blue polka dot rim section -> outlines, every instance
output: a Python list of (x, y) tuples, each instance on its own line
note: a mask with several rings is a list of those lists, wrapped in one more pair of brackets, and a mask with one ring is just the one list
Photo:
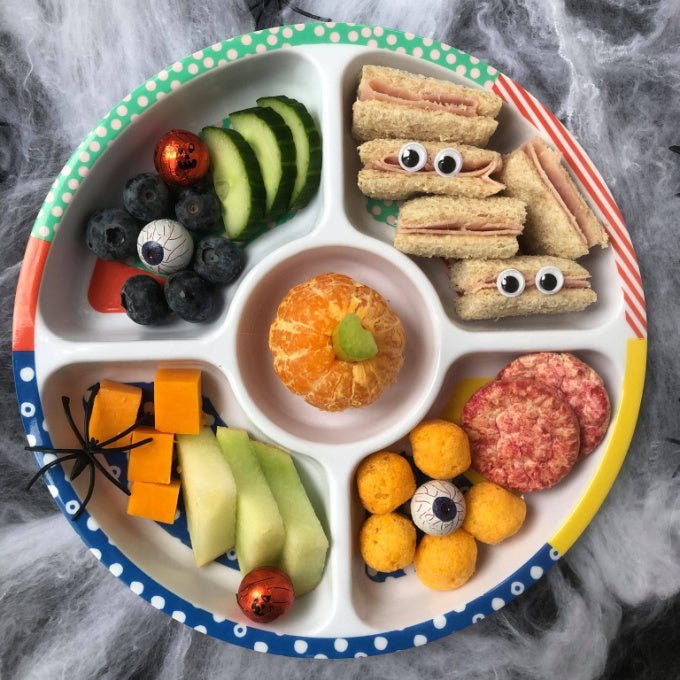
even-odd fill
[(51, 446), (45, 425), (36, 379), (34, 352), (28, 351), (14, 351), (13, 356), (13, 367), (15, 379), (15, 388), (19, 404), (20, 413), (29, 446)]

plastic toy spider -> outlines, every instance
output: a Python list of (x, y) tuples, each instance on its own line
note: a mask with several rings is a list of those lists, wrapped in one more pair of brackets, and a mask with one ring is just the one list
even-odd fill
[(85, 412), (83, 434), (78, 430), (71, 413), (69, 396), (61, 396), (62, 403), (68, 424), (77, 438), (81, 448), (51, 448), (39, 446), (26, 446), (25, 450), (36, 452), (56, 454), (60, 457), (47, 463), (36, 472), (27, 485), (28, 491), (40, 476), (53, 467), (66, 461), (73, 460), (74, 464), (69, 477), (70, 482), (74, 480), (87, 468), (90, 474), (88, 490), (79, 508), (72, 518), (74, 522), (81, 516), (93, 494), (95, 482), (95, 467), (99, 470), (107, 479), (126, 494), (130, 496), (130, 491), (104, 467), (100, 461), (96, 458), (96, 454), (125, 453), (133, 449), (144, 445), (152, 441), (151, 436), (133, 444), (129, 443), (124, 446), (109, 446), (126, 436), (139, 426), (145, 424), (147, 419), (143, 416), (131, 426), (108, 440), (101, 442), (89, 436), (89, 427), (94, 401), (99, 389), (99, 382), (90, 388), (90, 396), (82, 401)]

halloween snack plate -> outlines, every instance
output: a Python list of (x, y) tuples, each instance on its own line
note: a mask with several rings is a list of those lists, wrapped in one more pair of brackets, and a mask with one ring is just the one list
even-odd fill
[[(288, 615), (267, 626), (252, 625), (237, 608), (235, 595), (240, 579), (233, 553), (200, 569), (195, 568), (182, 517), (172, 527), (125, 514), (125, 494), (103, 482), (73, 527), (108, 570), (154, 606), (196, 630), (257, 651), (292, 656), (335, 658), (380, 654), (418, 646), (479, 621), (525, 591), (568, 550), (596, 512), (614, 480), (630, 443), (642, 394), (646, 351), (645, 303), (634, 251), (616, 203), (587, 155), (556, 118), (518, 84), (472, 56), (432, 40), (381, 27), (310, 23), (259, 31), (210, 46), (164, 69), (114, 107), (81, 143), (58, 176), (39, 213), (26, 250), (14, 311), (13, 358), (17, 394), (29, 446), (73, 446), (62, 408), (62, 394), (77, 406), (89, 386), (104, 378), (129, 383), (151, 383), (158, 367), (201, 368), (204, 395), (221, 420), (290, 451), (331, 544), (321, 585), (295, 602)], [(504, 100), (490, 147), (505, 154), (537, 134), (561, 151), (572, 175), (607, 230), (611, 246), (583, 257), (599, 301), (581, 313), (469, 322), (457, 318), (446, 265), (439, 259), (410, 258), (392, 247), (396, 205), (367, 199), (357, 190), (358, 155), (351, 134), (351, 109), (363, 64), (390, 66), (492, 91)], [(499, 546), (481, 548), (475, 575), (462, 587), (452, 591), (431, 591), (420, 584), (412, 569), (386, 576), (369, 572), (359, 554), (358, 531), (364, 516), (353, 484), (357, 465), (368, 454), (382, 449), (399, 450), (410, 430), (426, 417), (439, 417), (457, 386), (492, 377), (517, 355), (539, 351), (571, 351), (597, 370), (604, 380), (612, 405), (611, 423), (602, 444), (554, 488), (529, 494), (527, 521), (520, 532)], [(253, 105), (258, 97), (283, 94), (303, 102), (316, 120), (324, 145), (320, 190), (309, 205), (258, 236), (245, 247), (245, 269), (238, 281), (224, 290), (220, 313), (210, 322), (194, 324), (177, 320), (156, 326), (137, 326), (115, 305), (121, 282), (114, 267), (103, 276), (82, 237), (88, 215), (101, 206), (118, 206), (126, 179), (153, 167), (153, 146), (171, 127), (199, 132), (205, 125), (220, 125), (229, 112)], [(405, 362), (397, 383), (372, 405), (339, 413), (320, 412), (287, 391), (274, 374), (266, 337), (279, 303), (288, 290), (314, 275), (338, 270), (380, 291), (401, 319), (406, 333)], [(80, 507), (87, 486), (79, 479), (72, 484), (58, 464), (45, 475), (47, 487), (69, 520)]]

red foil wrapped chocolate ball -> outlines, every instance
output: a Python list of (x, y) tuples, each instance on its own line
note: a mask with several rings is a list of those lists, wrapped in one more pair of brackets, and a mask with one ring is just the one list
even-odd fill
[(264, 623), (272, 622), (287, 612), (293, 603), (294, 593), (292, 582), (286, 573), (275, 567), (264, 566), (253, 569), (242, 580), (236, 597), (238, 605), (246, 617), (255, 622)]
[(197, 182), (205, 176), (209, 168), (210, 160), (208, 149), (199, 136), (189, 131), (173, 129), (162, 136), (157, 143), (154, 152), (154, 164), (159, 175), (166, 183), (177, 186), (188, 186)]

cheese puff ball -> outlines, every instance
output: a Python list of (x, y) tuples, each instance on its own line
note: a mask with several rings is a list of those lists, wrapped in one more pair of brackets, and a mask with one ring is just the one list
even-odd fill
[(378, 515), (370, 515), (365, 521), (360, 532), (360, 552), (366, 564), (377, 571), (389, 573), (407, 566), (413, 561), (416, 547), (416, 529), (410, 520), (401, 514), (391, 512)]
[(481, 542), (494, 545), (515, 534), (523, 524), (526, 514), (526, 503), (522, 498), (496, 484), (489, 482), (481, 482), (471, 487), (465, 495), (467, 513), (462, 527)]
[(365, 509), (374, 514), (381, 514), (393, 511), (412, 497), (416, 488), (415, 478), (409, 462), (399, 454), (384, 451), (370, 454), (359, 465), (356, 478), (359, 496)]
[(477, 545), (475, 539), (468, 532), (461, 528), (450, 534), (444, 536), (424, 535), (416, 551), (414, 562), (416, 574), (424, 585), (435, 590), (451, 590), (462, 586), (471, 578), (476, 568), (477, 552)]
[(425, 474), (434, 479), (450, 479), (466, 471), (471, 465), (470, 447), (467, 435), (461, 427), (449, 421), (438, 419), (433, 419), (422, 422), (413, 429), (409, 436), (415, 465)]

